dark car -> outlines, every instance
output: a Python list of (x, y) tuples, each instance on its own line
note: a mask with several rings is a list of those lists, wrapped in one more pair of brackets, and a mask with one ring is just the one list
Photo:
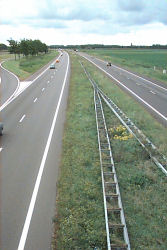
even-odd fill
[(107, 66), (111, 66), (111, 62), (109, 62), (108, 61)]
[(3, 132), (3, 125), (0, 121), (0, 136), (2, 136)]

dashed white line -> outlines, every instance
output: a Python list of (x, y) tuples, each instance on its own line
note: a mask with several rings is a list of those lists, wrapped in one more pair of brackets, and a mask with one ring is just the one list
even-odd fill
[(24, 250), (27, 237), (30, 225), (31, 220), (33, 213), (37, 197), (40, 184), (44, 169), (48, 154), (48, 153), (52, 139), (54, 130), (56, 124), (59, 111), (63, 95), (66, 83), (67, 83), (67, 79), (69, 68), (69, 55), (68, 57), (68, 61), (65, 75), (63, 83), (57, 106), (55, 112), (54, 116), (50, 130), (46, 145), (44, 152), (39, 169), (33, 192), (29, 206), (28, 211), (24, 225), (21, 236), (18, 248), (17, 250)]
[(141, 84), (136, 82), (136, 83), (139, 87)]
[(55, 71), (54, 74), (55, 76)]
[(53, 76), (50, 77), (53, 78)]
[(3, 149), (4, 148), (0, 148), (0, 153)]
[(19, 122), (21, 123), (24, 119), (26, 117), (25, 113), (20, 120)]
[(154, 94), (155, 96), (156, 93), (151, 90), (150, 93)]
[(42, 88), (42, 91), (46, 90), (44, 89), (46, 88)]
[(49, 79), (47, 83), (50, 83)]
[(38, 98), (35, 98), (34, 100), (34, 104), (36, 102)]

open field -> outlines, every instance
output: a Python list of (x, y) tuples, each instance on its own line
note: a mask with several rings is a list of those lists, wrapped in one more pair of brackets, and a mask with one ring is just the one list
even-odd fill
[[(160, 149), (163, 153), (167, 153), (167, 142), (163, 135), (166, 134), (167, 130), (160, 125), (137, 103), (114, 84), (96, 68), (85, 60), (75, 55), (71, 55), (72, 63), (72, 71), (69, 102), (67, 113), (67, 119), (64, 136), (62, 160), (58, 189), (56, 225), (56, 249), (93, 249), (96, 247), (102, 249), (106, 249), (106, 242), (102, 193), (100, 168), (94, 107), (93, 100), (93, 90), (80, 65), (79, 60), (83, 62), (87, 69), (98, 84), (114, 101), (143, 131)], [(108, 108), (104, 106), (104, 110), (109, 131), (115, 164), (117, 172), (130, 239), (132, 249), (159, 250), (165, 250), (167, 246), (167, 238), (166, 240), (167, 229), (161, 225), (166, 225), (167, 221), (167, 211), (166, 207), (167, 197), (165, 191), (167, 187), (166, 177), (161, 172), (151, 161), (148, 156), (134, 139), (129, 137), (126, 141), (115, 139), (111, 129), (120, 126), (118, 119), (111, 112)], [(155, 139), (156, 132), (158, 135)]]
[(2, 62), (3, 60), (10, 59), (8, 58), (14, 59), (14, 55), (11, 54), (6, 51), (0, 51), (0, 62)]
[[(167, 74), (162, 73), (163, 69), (167, 69), (167, 50), (152, 50), (144, 49), (146, 50), (140, 49), (96, 49), (94, 50), (84, 50), (84, 52), (107, 61), (111, 61), (114, 64), (122, 66), (122, 67), (133, 71), (146, 76), (153, 79), (159, 80), (163, 82), (167, 83)], [(155, 65), (156, 69), (154, 71), (154, 67)]]
[(23, 57), (19, 60), (18, 58), (15, 62), (15, 60), (10, 60), (3, 63), (3, 66), (14, 73), (15, 74), (22, 80), (25, 79), (34, 73), (43, 66), (53, 59), (58, 55), (58, 51), (53, 50), (49, 52), (51, 53), (46, 54), (42, 54), (37, 56), (28, 56), (27, 58)]

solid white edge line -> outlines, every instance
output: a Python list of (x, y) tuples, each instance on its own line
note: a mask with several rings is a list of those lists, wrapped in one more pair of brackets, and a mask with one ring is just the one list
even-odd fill
[(56, 109), (54, 117), (52, 123), (46, 146), (44, 152), (40, 166), (36, 181), (33, 192), (28, 210), (22, 233), (19, 244), (18, 249), (19, 250), (24, 250), (25, 245), (28, 233), (31, 220), (34, 209), (37, 196), (41, 180), (47, 156), (51, 142), (53, 133), (57, 118), (61, 102), (65, 86), (66, 82), (67, 82), (67, 78), (69, 67), (69, 56), (67, 53), (68, 57), (68, 61), (67, 68), (65, 75), (64, 80), (61, 91), (60, 95)]
[[(160, 88), (166, 91), (167, 91), (167, 89), (154, 83), (151, 81), (137, 75), (129, 71), (124, 69), (112, 64), (112, 66), (118, 69), (126, 72), (134, 76), (139, 78), (152, 84), (155, 85), (155, 86)], [(105, 61), (98, 58), (95, 59), (97, 59), (104, 63), (107, 63)]]
[(166, 121), (167, 121), (167, 117), (166, 117), (159, 112), (159, 111), (154, 108), (140, 97), (127, 87), (114, 77), (106, 71), (96, 64), (84, 56), (82, 55), (85, 59), (89, 61), (97, 67), (108, 75), (116, 81), (122, 86), (126, 89), (132, 94), (136, 97), (147, 106), (150, 108), (156, 113), (160, 116)]
[(20, 120), (19, 122), (21, 123), (26, 116), (25, 113)]
[(2, 66), (2, 64), (6, 61), (2, 61), (0, 64), (0, 67), (4, 70), (8, 72), (10, 74), (11, 74), (17, 79), (18, 83), (16, 88), (12, 95), (5, 101), (5, 103), (3, 103), (0, 108), (0, 110), (0, 111), (4, 108), (1, 108), (2, 107), (7, 103), (11, 101), (10, 100), (14, 97), (18, 90), (20, 86), (20, 81), (18, 77), (12, 72), (11, 72)]
[[(31, 85), (40, 77), (48, 70), (50, 66), (48, 67), (39, 75), (32, 81), (30, 85), (29, 85), (24, 89), (17, 95), (16, 94), (18, 90), (20, 85), (20, 81), (19, 79), (15, 74), (11, 72), (6, 69), (1, 65), (3, 62), (0, 64), (0, 66), (8, 72), (15, 76), (17, 78), (18, 78), (18, 83), (19, 83), (18, 87), (14, 93), (10, 97), (6, 102), (1, 105), (0, 110), (0, 111), (2, 110), (7, 106), (14, 100), (24, 91)], [(58, 58), (56, 58), (54, 62), (55, 63), (57, 59), (61, 58), (60, 57), (60, 56), (59, 54)]]

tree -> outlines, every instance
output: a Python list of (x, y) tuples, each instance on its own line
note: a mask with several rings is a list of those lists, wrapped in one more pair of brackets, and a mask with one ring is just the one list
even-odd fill
[(9, 42), (9, 47), (10, 45), (9, 50), (10, 53), (15, 55), (15, 61), (16, 59), (16, 55), (18, 51), (18, 42), (14, 40), (11, 38), (10, 40), (6, 40)]

